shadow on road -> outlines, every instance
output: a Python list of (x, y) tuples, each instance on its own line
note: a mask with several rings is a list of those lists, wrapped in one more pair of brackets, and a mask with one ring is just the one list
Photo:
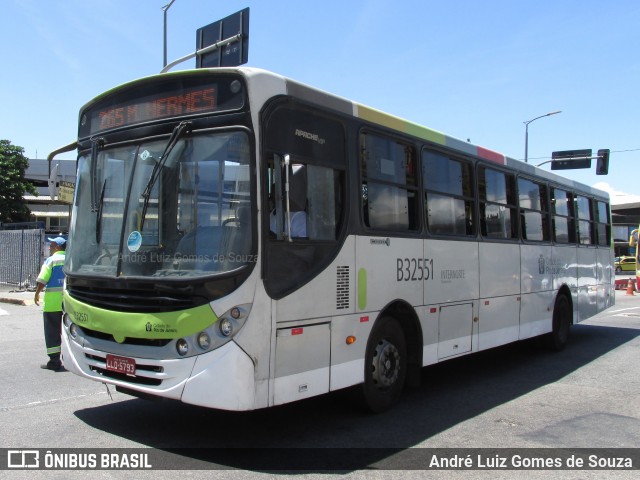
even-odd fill
[(404, 451), (460, 423), (560, 379), (640, 335), (640, 330), (605, 326), (577, 325), (572, 328), (570, 343), (564, 351), (555, 353), (539, 350), (528, 342), (509, 345), (424, 368), (421, 387), (405, 391), (402, 401), (391, 411), (377, 415), (364, 414), (346, 401), (349, 392), (338, 392), (283, 406), (250, 412), (230, 412), (206, 409), (175, 402), (155, 402), (133, 399), (77, 411), (77, 418), (93, 427), (143, 445), (163, 450), (174, 462), (195, 461), (213, 468), (236, 468), (261, 471), (307, 470), (312, 471), (365, 469), (381, 463), (388, 466)]

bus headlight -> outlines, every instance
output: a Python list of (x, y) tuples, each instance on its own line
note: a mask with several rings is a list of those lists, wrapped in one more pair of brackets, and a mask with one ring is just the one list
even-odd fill
[(221, 315), (219, 317), (217, 324), (217, 330), (218, 343), (227, 341), (235, 335), (243, 326), (248, 316), (252, 306), (252, 304), (244, 304), (240, 305), (237, 305), (231, 308)]
[(231, 321), (227, 318), (222, 318), (219, 322), (219, 329), (221, 333), (223, 336), (228, 337), (232, 335), (233, 331), (233, 325)]
[(68, 314), (64, 314), (63, 318), (63, 322), (66, 328), (68, 329), (69, 333), (72, 337), (72, 338), (76, 339), (78, 335), (78, 329), (77, 325), (72, 322), (71, 318)]
[(252, 308), (252, 304), (243, 304), (234, 306), (225, 312), (218, 316), (217, 321), (198, 333), (178, 339), (175, 343), (176, 355), (178, 358), (189, 357), (202, 354), (209, 351), (219, 348), (229, 342), (240, 331), (247, 319)]
[(207, 350), (211, 345), (211, 341), (210, 337), (208, 333), (203, 331), (199, 334), (197, 338), (197, 342), (200, 348), (204, 350)]
[(186, 340), (182, 338), (176, 342), (176, 349), (179, 355), (181, 356), (185, 356), (188, 352), (188, 344)]

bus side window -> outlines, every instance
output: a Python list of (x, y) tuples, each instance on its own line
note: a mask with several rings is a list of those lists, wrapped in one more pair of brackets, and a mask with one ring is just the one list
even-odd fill
[(474, 212), (475, 196), (473, 184), (472, 167), (470, 162), (452, 158), (444, 154), (435, 151), (425, 150), (422, 155), (423, 182), (425, 190), (424, 194), (426, 202), (427, 223), (430, 233), (435, 234), (465, 236), (475, 235)]
[(366, 226), (373, 229), (404, 231), (418, 230), (419, 226), (417, 211), (417, 185), (415, 167), (415, 149), (411, 146), (393, 138), (389, 138), (374, 134), (363, 132), (360, 136), (361, 167), (363, 182), (361, 187), (363, 219)]
[(594, 219), (593, 213), (591, 210), (591, 203), (587, 197), (578, 195), (575, 200), (577, 208), (578, 228), (578, 240), (580, 244), (587, 245), (595, 244)]
[(595, 212), (597, 216), (596, 223), (597, 231), (597, 245), (606, 246), (610, 245), (611, 239), (611, 227), (609, 215), (609, 207), (607, 203), (600, 201), (594, 200), (595, 204)]
[(493, 238), (516, 239), (518, 234), (517, 227), (517, 217), (515, 179), (513, 175), (482, 166), (478, 169), (479, 175), (480, 221), (481, 232), (484, 237)]
[[(342, 206), (342, 175), (334, 169), (310, 164), (296, 163), (289, 166), (289, 213), (291, 225), (291, 239), (334, 240), (338, 237), (337, 226), (340, 219)], [(283, 191), (281, 197), (275, 193), (276, 185), (275, 180), (270, 186), (269, 202), (270, 206), (269, 227), (271, 235), (280, 239), (288, 239), (288, 224), (286, 198), (286, 192)], [(283, 186), (285, 182), (286, 172), (282, 172)], [(278, 225), (282, 226), (278, 236)], [(279, 201), (282, 208), (276, 208)]]
[(546, 185), (523, 178), (518, 178), (518, 202), (520, 209), (522, 239), (530, 241), (550, 241), (550, 234), (548, 222), (548, 212), (547, 189)]
[(552, 228), (553, 240), (557, 243), (575, 243), (575, 225), (571, 213), (571, 200), (570, 195), (566, 191), (556, 188), (550, 188)]

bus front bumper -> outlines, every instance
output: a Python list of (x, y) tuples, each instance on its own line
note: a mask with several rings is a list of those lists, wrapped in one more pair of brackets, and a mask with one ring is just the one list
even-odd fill
[(232, 341), (215, 350), (200, 355), (179, 359), (158, 360), (132, 357), (136, 364), (136, 376), (128, 376), (121, 374), (113, 376), (106, 368), (106, 352), (84, 347), (72, 340), (66, 329), (63, 325), (62, 346), (62, 355), (65, 369), (80, 376), (154, 396), (177, 400), (196, 405), (227, 410), (249, 410), (255, 408), (255, 393), (254, 366), (252, 360), (236, 343)]

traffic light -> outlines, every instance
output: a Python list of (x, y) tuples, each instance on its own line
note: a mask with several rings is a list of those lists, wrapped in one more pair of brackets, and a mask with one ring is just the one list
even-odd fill
[(596, 167), (596, 175), (607, 175), (608, 173), (609, 159), (610, 149), (600, 149), (598, 151)]

